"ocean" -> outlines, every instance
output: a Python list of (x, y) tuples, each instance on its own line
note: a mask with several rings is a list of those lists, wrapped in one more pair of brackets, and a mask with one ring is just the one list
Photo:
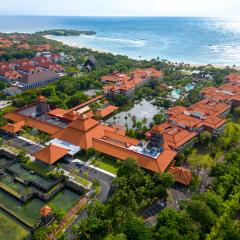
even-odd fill
[(71, 45), (82, 46), (116, 54), (126, 55), (135, 59), (150, 59), (154, 58), (165, 59), (171, 61), (199, 64), (206, 64), (227, 65), (240, 64), (240, 18), (216, 18), (172, 17), (66, 17), (34, 16), (0, 16), (0, 31), (5, 32), (33, 32), (41, 30), (60, 28), (68, 29), (89, 30), (94, 30), (97, 34), (93, 36), (87, 36), (83, 35), (75, 37), (54, 37), (55, 40), (59, 40)]

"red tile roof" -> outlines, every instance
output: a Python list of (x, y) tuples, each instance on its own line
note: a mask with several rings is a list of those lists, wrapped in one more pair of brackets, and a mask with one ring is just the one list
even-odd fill
[(119, 109), (118, 107), (111, 105), (109, 105), (103, 108), (99, 109), (97, 109), (95, 110), (95, 114), (101, 118), (103, 118), (111, 114)]
[(217, 129), (221, 127), (225, 124), (226, 124), (227, 121), (224, 119), (218, 117), (212, 116), (214, 117), (210, 117), (204, 120), (203, 123), (206, 126), (213, 129)]
[(157, 125), (152, 128), (150, 132), (151, 133), (155, 132), (163, 135), (164, 142), (168, 145), (175, 149), (177, 149), (188, 142), (189, 141), (196, 137), (197, 134), (193, 132), (191, 132), (185, 129), (175, 126), (172, 124), (166, 122), (160, 125)]
[(240, 94), (240, 85), (239, 83), (235, 83), (232, 82), (228, 83), (219, 87), (220, 88), (213, 87), (207, 88), (202, 91), (203, 96), (208, 99), (212, 99), (216, 101), (222, 101), (227, 102), (231, 101), (234, 97), (235, 95)]
[(23, 43), (25, 44), (21, 44), (17, 45), (17, 49), (27, 49), (25, 50), (31, 49), (30, 45), (27, 43)]
[(26, 117), (28, 116), (21, 115), (16, 112), (12, 112), (8, 113), (3, 116), (4, 118), (15, 122), (19, 122), (23, 120), (25, 120), (25, 125), (30, 127), (35, 128), (41, 131), (45, 132), (49, 134), (53, 134), (61, 130), (61, 128), (54, 125), (50, 124), (46, 122), (41, 121), (31, 117)]
[(229, 82), (236, 84), (240, 84), (240, 74), (238, 73), (232, 73), (230, 74), (226, 76), (225, 75), (225, 79)]
[(36, 100), (39, 101), (45, 101), (46, 99), (47, 98), (41, 95), (39, 96), (37, 96)]
[(48, 44), (40, 44), (36, 45), (32, 45), (32, 48), (38, 51), (46, 51), (51, 50), (52, 46)]
[(56, 117), (63, 117), (67, 112), (67, 110), (59, 108), (57, 108), (49, 112), (48, 113), (48, 114)]
[(52, 209), (48, 206), (46, 205), (40, 209), (40, 213), (42, 216), (46, 216), (50, 214), (51, 212), (52, 214)]
[(148, 156), (140, 154), (129, 149), (129, 148), (132, 144), (132, 141), (137, 141), (130, 138), (121, 136), (117, 135), (112, 135), (111, 137), (107, 136), (105, 136), (101, 138), (94, 138), (93, 141), (93, 147), (97, 150), (108, 155), (115, 157), (122, 160), (125, 160), (130, 157), (136, 160), (139, 164), (142, 167), (149, 170), (160, 173), (163, 173), (174, 158), (176, 156), (176, 152), (173, 151), (168, 149), (164, 149), (160, 154), (157, 159), (152, 158)]
[(113, 73), (113, 74), (102, 77), (102, 81), (111, 83), (109, 84), (111, 85), (105, 86), (103, 88), (106, 92), (127, 91), (133, 89), (145, 80), (150, 78), (154, 78), (154, 77), (158, 78), (163, 76), (162, 72), (155, 70), (157, 69), (151, 68), (147, 68), (149, 69), (138, 69), (132, 72), (131, 73), (131, 77), (130, 77), (126, 74), (117, 72)]
[(54, 134), (53, 134), (52, 138), (57, 138), (71, 143), (79, 146), (83, 149), (87, 149), (92, 147), (93, 146), (92, 139), (95, 137), (102, 137), (104, 133), (103, 129), (99, 122), (93, 119), (85, 117), (84, 115), (81, 119), (78, 119), (72, 122), (65, 128), (58, 132)]
[(55, 63), (49, 62), (39, 62), (39, 65), (44, 68), (48, 69), (52, 71), (59, 72), (61, 72), (65, 69), (60, 65)]
[(25, 121), (24, 120), (13, 124), (10, 124), (10, 123), (0, 128), (6, 132), (12, 133), (14, 134), (22, 130), (22, 128), (25, 124)]
[(181, 183), (185, 185), (189, 185), (192, 179), (192, 175), (191, 171), (188, 170), (181, 167), (170, 167), (169, 171), (168, 172), (172, 175), (176, 182), (177, 182)]
[(37, 66), (25, 65), (21, 65), (17, 67), (18, 70), (29, 73), (35, 73), (41, 71), (41, 69)]
[(172, 107), (166, 110), (166, 113), (169, 115), (181, 114), (185, 111), (187, 111), (187, 108), (183, 106), (176, 106)]
[(77, 129), (81, 131), (85, 132), (99, 124), (99, 122), (93, 119), (86, 116), (87, 115), (81, 114), (83, 115), (80, 115), (78, 119), (72, 122), (68, 125), (69, 127)]
[(219, 116), (225, 112), (229, 110), (230, 110), (231, 106), (225, 103), (220, 102), (212, 100), (205, 99), (201, 101), (200, 101), (193, 105), (188, 108), (188, 111), (193, 112), (201, 113), (203, 119), (204, 118), (212, 116)]
[(68, 154), (69, 150), (55, 145), (53, 144), (48, 145), (48, 146), (33, 154), (33, 157), (50, 165), (54, 164), (57, 161), (61, 158)]
[(3, 116), (4, 118), (15, 122), (19, 122), (23, 120), (24, 120), (24, 116), (19, 114), (15, 112), (10, 112), (8, 113)]
[(54, 125), (50, 124), (46, 122), (41, 121), (30, 117), (25, 117), (25, 122), (27, 127), (28, 126), (32, 128), (35, 128), (43, 132), (47, 133), (51, 135), (56, 133), (57, 132), (61, 130), (61, 128)]
[(169, 118), (172, 123), (184, 128), (186, 127), (191, 128), (198, 128), (202, 127), (202, 122), (201, 120), (196, 118), (189, 115), (181, 114), (177, 114), (179, 115), (174, 115)]
[(22, 78), (22, 75), (18, 72), (12, 69), (0, 69), (0, 75), (9, 80), (13, 80)]

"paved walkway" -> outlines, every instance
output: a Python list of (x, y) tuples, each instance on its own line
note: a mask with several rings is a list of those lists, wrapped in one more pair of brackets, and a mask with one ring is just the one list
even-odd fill
[(54, 233), (49, 234), (47, 238), (47, 239), (52, 240), (50, 239), (55, 239), (55, 236), (59, 233), (65, 228), (67, 223), (74, 217), (81, 208), (87, 204), (88, 200), (88, 198), (86, 197), (84, 197), (80, 199), (78, 203), (73, 206), (67, 213), (63, 219), (54, 231)]
[(94, 169), (105, 174), (110, 176), (114, 178), (116, 177), (116, 175), (107, 171), (102, 169), (90, 164), (91, 163), (90, 159), (88, 162), (85, 162), (79, 159), (74, 159), (74, 160), (70, 162), (75, 163), (79, 163), (89, 167), (90, 168)]
[(44, 145), (37, 143), (26, 138), (21, 136), (16, 136), (17, 138), (29, 143), (40, 147), (42, 148), (46, 147)]

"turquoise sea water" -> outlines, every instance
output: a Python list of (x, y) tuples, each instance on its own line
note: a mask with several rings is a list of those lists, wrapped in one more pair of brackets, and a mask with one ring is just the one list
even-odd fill
[(181, 61), (193, 63), (207, 63), (227, 65), (240, 64), (240, 18), (194, 18), (188, 17), (184, 18), (178, 17), (43, 17), (39, 16), (35, 17), (23, 16), (0, 16), (0, 31), (9, 32), (17, 31), (24, 32), (32, 32), (47, 29), (60, 28), (86, 30), (93, 30), (98, 33), (94, 36), (62, 37), (55, 37), (55, 39), (63, 41), (70, 44), (80, 45), (118, 54), (123, 54), (134, 58), (143, 59), (159, 58), (174, 61)]

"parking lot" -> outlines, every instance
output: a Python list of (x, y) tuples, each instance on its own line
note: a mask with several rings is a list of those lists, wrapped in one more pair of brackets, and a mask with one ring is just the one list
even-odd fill
[(167, 206), (167, 203), (163, 201), (158, 201), (152, 204), (152, 205), (148, 207), (140, 213), (146, 220), (148, 218), (154, 216), (157, 214)]

